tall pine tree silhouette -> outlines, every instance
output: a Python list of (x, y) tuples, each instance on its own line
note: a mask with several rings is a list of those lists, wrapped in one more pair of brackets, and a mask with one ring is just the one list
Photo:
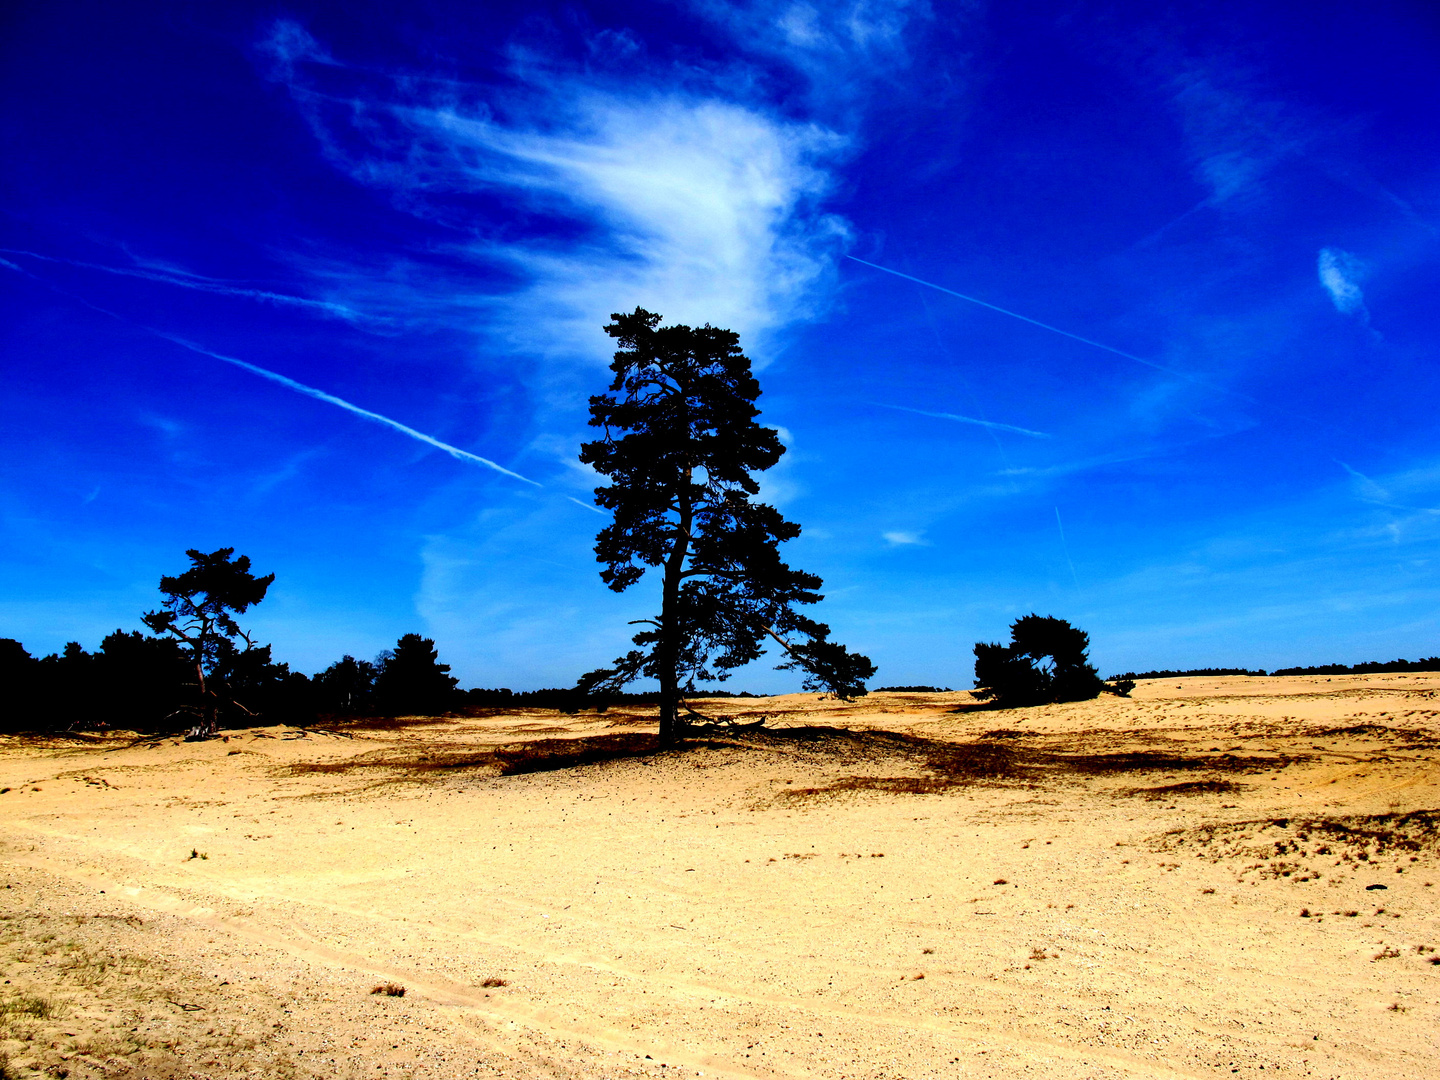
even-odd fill
[(610, 392), (590, 398), (590, 424), (604, 435), (583, 445), (579, 459), (611, 481), (594, 492), (597, 504), (613, 513), (612, 523), (599, 532), (595, 549), (603, 581), (617, 593), (633, 587), (652, 568), (660, 571), (660, 610), (632, 640), (639, 648), (580, 679), (579, 692), (602, 697), (645, 675), (660, 682), (660, 738), (676, 739), (681, 726), (681, 692), (691, 690), (696, 680), (722, 680), (733, 669), (758, 658), (772, 642), (785, 653), (780, 668), (804, 671), (806, 689), (822, 689), (848, 699), (862, 694), (875, 665), (828, 638), (830, 628), (803, 615), (798, 608), (820, 602), (821, 578), (789, 567), (780, 557), (778, 545), (799, 535), (800, 527), (754, 497), (760, 492), (754, 475), (772, 467), (785, 452), (774, 430), (757, 424), (759, 387), (735, 332), (711, 327), (659, 326), (660, 316), (638, 308), (631, 314), (615, 314), (605, 331), (617, 341)]

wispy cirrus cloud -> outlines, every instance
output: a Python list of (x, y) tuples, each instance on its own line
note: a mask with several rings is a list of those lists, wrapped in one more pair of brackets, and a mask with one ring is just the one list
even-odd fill
[(1146, 459), (1157, 456), (1156, 451), (1141, 450), (1129, 452), (1103, 454), (1083, 459), (1046, 465), (1008, 467), (996, 471), (995, 476), (1014, 478), (1050, 479), (1069, 476), (1094, 470)]
[[(644, 77), (610, 83), (577, 73), (517, 66), (520, 90), (507, 92), (349, 70), (294, 22), (281, 20), (265, 45), (274, 76), (289, 90), (331, 162), (364, 184), (386, 190), (404, 210), (454, 230), (448, 249), (493, 283), (460, 304), (461, 318), (519, 350), (547, 357), (603, 356), (608, 346), (597, 330), (614, 311), (643, 306), (673, 321), (706, 322), (736, 328), (763, 352), (768, 335), (819, 310), (837, 251), (847, 242), (847, 225), (818, 207), (831, 182), (827, 164), (848, 145), (841, 134), (712, 93)], [(459, 217), (448, 202), (481, 194), (500, 200), (537, 227), (521, 230)]]
[[(916, 283), (1067, 338), (1122, 357), (1166, 374), (1197, 383), (1207, 383), (1202, 377), (1181, 372), (1090, 338), (1085, 337), (980, 299), (914, 276), (847, 254), (845, 258), (876, 270)], [(1220, 392), (1237, 397), (1244, 397), (1223, 387), (1216, 387)]]
[[(361, 407), (339, 397), (249, 362), (215, 351), (175, 334), (139, 323), (48, 283), (43, 283), (54, 291), (118, 322), (136, 326), (157, 337), (192, 352), (229, 364), (306, 396), (335, 406), (363, 419), (380, 425), (445, 452), (455, 459), (477, 464), (536, 487), (544, 486), (492, 460), (454, 446), (384, 415)], [(29, 271), (1, 258), (0, 265), (33, 278)], [(174, 422), (165, 420), (161, 426), (169, 434), (173, 434)]]
[(1190, 59), (1177, 62), (1178, 68), (1171, 77), (1170, 88), (1188, 142), (1197, 179), (1211, 190), (1206, 203), (1217, 206), (1241, 195), (1265, 178), (1281, 162), (1300, 153), (1315, 139), (1315, 132), (1296, 115), (1293, 107), (1267, 96), (1247, 68), (1223, 56), (1202, 60)]
[(1440, 514), (1440, 510), (1401, 502), (1397, 496), (1397, 490), (1409, 496), (1435, 495), (1440, 492), (1440, 484), (1436, 484), (1436, 475), (1433, 469), (1418, 469), (1386, 478), (1384, 485), (1338, 458), (1336, 463), (1349, 475), (1355, 496), (1361, 501), (1393, 510), (1432, 516)]
[[(827, 3), (810, 3), (803, 0), (753, 0), (743, 3), (697, 0), (693, 7), (728, 31), (737, 46), (756, 57), (798, 72), (807, 82), (806, 94), (811, 108), (835, 115), (856, 111), (874, 85), (907, 76), (913, 68), (913, 42), (935, 19), (929, 0), (843, 0)], [(946, 13), (952, 22), (968, 13), (952, 9)]]
[(1342, 461), (1336, 461), (1346, 472), (1350, 476), (1358, 497), (1363, 501), (1375, 503), (1381, 505), (1390, 505), (1393, 501), (1392, 494), (1368, 476)]

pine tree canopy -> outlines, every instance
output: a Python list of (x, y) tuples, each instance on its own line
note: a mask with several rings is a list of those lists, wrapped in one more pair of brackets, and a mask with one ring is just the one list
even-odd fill
[(192, 649), (196, 658), (208, 671), (218, 662), (226, 647), (239, 638), (249, 649), (254, 643), (235, 621), (233, 614), (243, 614), (249, 607), (262, 601), (275, 576), (271, 574), (258, 578), (250, 574), (250, 557), (242, 555), (232, 560), (234, 548), (222, 548), (209, 554), (192, 548), (185, 552), (192, 565), (178, 576), (162, 576), (159, 588), (165, 596), (161, 610), (144, 613), (141, 620), (156, 634), (168, 633)]

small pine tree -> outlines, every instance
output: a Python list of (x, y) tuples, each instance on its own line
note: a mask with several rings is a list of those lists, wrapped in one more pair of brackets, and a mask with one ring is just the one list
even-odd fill
[[(240, 703), (223, 697), (207, 681), (223, 662), (232, 662), (235, 653), (256, 648), (253, 639), (233, 619), (263, 600), (275, 574), (257, 577), (250, 572), (250, 559), (243, 555), (232, 560), (234, 548), (221, 548), (209, 554), (192, 548), (185, 552), (192, 565), (179, 576), (162, 576), (159, 587), (165, 598), (160, 609), (143, 614), (144, 625), (158, 635), (168, 634), (188, 652), (198, 693), (196, 736), (207, 737), (215, 733), (219, 709)], [(243, 651), (235, 642), (244, 642)]]
[(393, 650), (387, 650), (378, 657), (374, 691), (380, 710), (390, 715), (434, 715), (444, 712), (454, 704), (456, 679), (449, 675), (450, 666), (438, 662), (438, 654), (433, 640), (411, 633), (401, 637)]

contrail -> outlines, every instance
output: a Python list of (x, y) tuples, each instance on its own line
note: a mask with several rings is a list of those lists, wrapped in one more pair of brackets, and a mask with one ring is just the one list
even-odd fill
[(581, 507), (601, 515), (605, 516), (603, 511), (590, 504), (584, 502), (571, 496), (564, 496), (570, 501)]
[(979, 426), (989, 429), (1009, 432), (1037, 438), (1052, 438), (1050, 434), (1031, 430), (1008, 424), (942, 412), (933, 412), (901, 406), (876, 403), (881, 407), (929, 417), (949, 420)]
[(1054, 510), (1063, 550), (1069, 568), (1071, 573), (1073, 581), (1078, 591), (1080, 585), (1068, 548), (1068, 543), (1066, 539), (1060, 514), (1057, 505)]
[(1017, 319), (1079, 342), (1092, 346), (1177, 377), (1197, 381), (1196, 377), (1166, 367), (1152, 361), (1050, 325), (979, 299), (895, 270), (875, 264), (851, 255), (845, 257), (867, 266), (942, 292)]
[(482, 465), (505, 475), (537, 487), (543, 485), (506, 468), (491, 460), (453, 446), (385, 416), (355, 405), (343, 399), (266, 369), (239, 359), (215, 352), (179, 337), (147, 327), (156, 335), (189, 350), (235, 366), (310, 397), (329, 403), (363, 418), (391, 429), (446, 452), (456, 459)]
[(0, 259), (1, 265), (40, 282), (55, 292), (119, 322), (140, 328), (160, 338), (199, 354), (236, 366), (305, 395), (334, 405), (363, 418), (384, 426), (439, 449), (457, 459), (478, 464), (536, 487), (544, 486), (488, 459), (453, 446), (383, 415), (362, 408), (333, 395), (253, 364), (215, 352), (180, 337), (134, 321), (73, 294), (37, 277), (29, 271), (5, 259)]
[[(24, 250), (0, 248), (0, 252), (31, 258), (42, 261), (176, 286), (209, 293), (257, 300), (278, 305), (317, 310), (349, 320), (374, 322), (376, 318), (341, 304), (232, 285), (219, 280), (191, 274), (119, 267), (41, 254)], [(7, 261), (6, 265), (19, 269)]]

